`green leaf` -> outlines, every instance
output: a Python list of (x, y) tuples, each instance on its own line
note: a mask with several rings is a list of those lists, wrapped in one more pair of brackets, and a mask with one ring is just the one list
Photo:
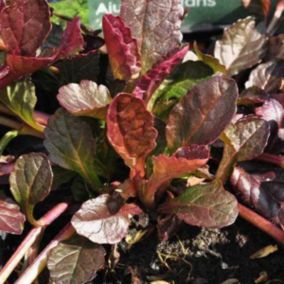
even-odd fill
[(175, 149), (181, 146), (186, 146), (192, 144), (197, 144), (206, 145), (215, 141), (230, 122), (236, 112), (236, 102), (238, 95), (238, 90), (236, 82), (232, 79), (223, 75), (218, 75), (200, 83), (193, 88), (191, 90), (172, 110), (169, 116), (166, 128), (166, 135), (168, 146), (170, 149)]
[(209, 66), (205, 64), (200, 61), (187, 61), (179, 66), (174, 73), (165, 80), (159, 88), (154, 94), (150, 102), (150, 108), (152, 108), (155, 114), (162, 118), (166, 118), (169, 112), (176, 103), (190, 91), (190, 89), (201, 81), (213, 75), (213, 71)]
[(52, 162), (62, 167), (76, 172), (82, 176), (92, 187), (93, 189), (98, 190), (100, 186), (100, 181), (97, 175), (94, 163), (95, 157), (95, 140), (93, 136), (91, 127), (84, 121), (81, 118), (73, 116), (60, 108), (49, 120), (48, 126), (45, 130), (45, 134), (46, 138), (44, 144), (49, 153)]
[(151, 1), (141, 0), (143, 1), (127, 0), (122, 0), (121, 5), (121, 16), (126, 24), (131, 30), (133, 37), (137, 39), (139, 48), (142, 58), (142, 64), (143, 73), (150, 69), (153, 65), (165, 57), (179, 47), (182, 39), (182, 35), (180, 30), (184, 11), (180, 1), (178, 0), (161, 1), (157, 0)]
[(217, 180), (211, 183), (198, 185), (186, 189), (184, 193), (164, 204), (160, 207), (160, 211), (167, 214), (174, 213), (176, 214), (178, 218), (191, 225), (212, 228), (220, 228), (231, 225), (236, 219), (238, 215), (238, 203), (235, 197), (230, 193), (224, 189), (221, 182)]
[(270, 130), (269, 123), (266, 121), (253, 116), (248, 116), (244, 118), (239, 120), (234, 124), (229, 125), (222, 135), (221, 138), (225, 144), (224, 149), (222, 160), (219, 166), (216, 176), (225, 182), (231, 174), (233, 169), (236, 162), (251, 160), (263, 153), (264, 149), (266, 145), (270, 134)]
[(3, 135), (1, 139), (0, 140), (0, 156), (1, 156), (9, 143), (15, 138), (19, 135), (19, 131), (15, 130), (10, 130), (12, 131), (9, 131)]
[(47, 266), (49, 270), (50, 274), (51, 281), (54, 283), (67, 284), (78, 284), (85, 283), (94, 279), (98, 270), (104, 268), (105, 262), (105, 257), (106, 253), (104, 248), (100, 245), (94, 244), (87, 240), (79, 237), (75, 237), (70, 240), (66, 242), (61, 242), (54, 248), (50, 252), (48, 257)]
[(20, 156), (16, 161), (14, 171), (11, 173), (9, 181), (10, 183), (10, 189), (16, 201), (20, 204), (22, 208), (26, 213), (28, 218), (31, 223), (34, 223), (32, 212), (35, 205), (46, 198), (50, 193), (53, 177), (51, 166), (49, 161), (45, 155), (40, 153), (31, 153)]
[(266, 37), (258, 31), (255, 25), (255, 19), (251, 17), (247, 17), (247, 18), (239, 20), (229, 27), (230, 28), (225, 29), (224, 34), (222, 39), (217, 41), (215, 46), (214, 55), (221, 63), (226, 67), (230, 74), (234, 75), (239, 73), (239, 72), (255, 65), (259, 62), (261, 58), (264, 54), (266, 50), (264, 47), (266, 42)]
[(34, 119), (33, 114), (37, 99), (35, 94), (35, 90), (34, 86), (31, 82), (27, 81), (22, 81), (13, 84), (9, 86), (1, 93), (0, 100), (6, 107), (21, 119), (28, 125), (33, 128), (43, 133), (44, 127), (38, 124)]
[(57, 96), (57, 98), (62, 107), (63, 107), (71, 113), (78, 116), (87, 116), (100, 118), (104, 118), (106, 113), (106, 109), (107, 105), (111, 102), (111, 97), (109, 92), (107, 88), (103, 85), (97, 85), (95, 82), (87, 80), (81, 80), (80, 84), (72, 83), (61, 87)]

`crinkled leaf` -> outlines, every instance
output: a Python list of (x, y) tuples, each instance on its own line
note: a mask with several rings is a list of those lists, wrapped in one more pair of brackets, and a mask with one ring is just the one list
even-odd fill
[(49, 19), (50, 15), (50, 10), (46, 1), (44, 0), (14, 0), (1, 11), (0, 18), (0, 33), (2, 38), (10, 53), (14, 54), (31, 56), (35, 55), (36, 51), (40, 46), (49, 33), (51, 26)]
[(176, 151), (174, 155), (170, 156), (163, 154), (152, 158), (153, 162), (153, 173), (143, 191), (142, 196), (146, 201), (148, 203), (153, 203), (155, 196), (155, 194), (161, 185), (172, 180), (172, 179), (180, 177), (183, 175), (188, 174), (205, 165), (209, 158), (209, 151), (208, 147), (201, 145), (191, 145), (193, 146), (180, 148)]
[(94, 81), (82, 80), (79, 84), (71, 83), (60, 88), (58, 92), (57, 98), (62, 107), (63, 107), (71, 113), (75, 115), (94, 116), (102, 119), (105, 115), (107, 106), (111, 101), (111, 97), (109, 92), (107, 88), (103, 85), (97, 85)]
[(83, 49), (84, 43), (84, 39), (81, 33), (80, 24), (80, 19), (76, 16), (72, 21), (68, 21), (67, 27), (66, 28), (62, 36), (61, 43), (59, 47), (58, 52), (57, 58), (58, 58), (70, 56), (75, 54), (79, 51)]
[(213, 75), (213, 71), (209, 66), (205, 64), (200, 61), (191, 61), (189, 60), (180, 65), (173, 74), (163, 81), (159, 88), (155, 93), (149, 105), (153, 108), (154, 113), (162, 119), (166, 119), (169, 113), (176, 103), (189, 92), (192, 87), (193, 87), (201, 81), (208, 78), (209, 76)]
[(222, 135), (221, 138), (225, 144), (222, 160), (217, 171), (216, 176), (224, 182), (229, 178), (233, 170), (235, 164), (239, 161), (244, 161), (251, 160), (258, 156), (262, 154), (267, 144), (270, 134), (270, 130), (269, 123), (262, 119), (252, 116), (247, 116), (234, 123), (229, 125)]
[(104, 267), (105, 263), (105, 256), (106, 252), (102, 246), (92, 243), (85, 239), (76, 237), (68, 241), (60, 243), (54, 248), (50, 252), (48, 257), (47, 266), (49, 270), (50, 274), (51, 281), (55, 283), (68, 284), (79, 284), (86, 283), (94, 279), (98, 270), (100, 270)]
[(194, 186), (189, 188), (179, 196), (162, 205), (160, 209), (163, 213), (175, 213), (178, 218), (191, 225), (213, 228), (220, 228), (233, 224), (238, 215), (238, 203), (235, 197), (230, 193), (224, 189), (220, 181), (214, 181), (214, 182), (206, 184)]
[(181, 63), (184, 57), (188, 51), (189, 46), (186, 46), (180, 50), (176, 52), (176, 51), (166, 59), (158, 63), (139, 79), (133, 93), (134, 96), (144, 100), (147, 103), (155, 91), (166, 77), (171, 74), (176, 67)]
[(230, 180), (232, 184), (234, 189), (245, 203), (253, 207), (264, 216), (269, 219), (280, 225), (284, 228), (284, 211), (283, 207), (284, 203), (284, 191), (283, 182), (279, 181), (274, 181), (276, 175), (272, 172), (269, 172), (261, 174), (250, 174), (241, 168), (237, 166), (234, 170)]
[(107, 194), (103, 194), (96, 198), (86, 201), (82, 206), (80, 210), (75, 213), (71, 221), (73, 226), (78, 234), (83, 236), (87, 238), (93, 242), (100, 244), (115, 244), (120, 242), (127, 234), (130, 223), (130, 219), (131, 215), (136, 215), (142, 213), (141, 209), (136, 205), (132, 204), (126, 204), (115, 214), (111, 214), (108, 209), (107, 202), (109, 195)]
[(35, 93), (35, 87), (31, 82), (27, 81), (21, 81), (9, 86), (1, 93), (0, 100), (6, 107), (19, 117), (27, 124), (36, 130), (43, 131), (43, 127), (36, 122), (33, 117), (34, 108), (36, 104), (37, 100)]
[(248, 18), (238, 20), (238, 21), (224, 31), (223, 39), (217, 41), (215, 46), (214, 55), (221, 63), (226, 67), (230, 74), (236, 74), (240, 71), (244, 70), (258, 63), (263, 55), (265, 51), (264, 46), (266, 40), (265, 36), (260, 33), (255, 26), (255, 20), (251, 17), (246, 17)]
[(49, 119), (49, 123), (45, 130), (45, 138), (44, 144), (49, 153), (50, 158), (52, 162), (64, 168), (77, 172), (96, 190), (100, 184), (96, 173), (96, 169), (94, 164), (95, 156), (95, 141), (93, 136), (91, 127), (85, 122), (78, 117), (75, 117), (60, 109)]
[(267, 121), (275, 121), (280, 128), (282, 127), (282, 124), (284, 112), (283, 106), (276, 100), (275, 99), (271, 99), (266, 101), (265, 102), (262, 106), (256, 108), (255, 110), (255, 114), (263, 119)]
[(22, 232), (24, 227), (25, 217), (20, 211), (19, 207), (12, 200), (5, 198), (2, 196), (0, 200), (0, 231), (12, 234), (20, 235)]
[(108, 14), (103, 17), (103, 27), (104, 37), (113, 73), (115, 78), (122, 80), (136, 79), (139, 75), (141, 67), (140, 56), (138, 48), (137, 40), (132, 37), (130, 28), (126, 27), (121, 17), (118, 16), (116, 17), (110, 14)]
[(147, 111), (145, 104), (141, 99), (136, 98), (129, 94), (120, 94), (113, 100), (109, 107), (107, 117), (107, 134), (109, 141), (116, 151), (124, 160), (127, 166), (128, 166), (133, 170), (133, 174), (139, 173), (141, 177), (144, 176), (145, 159), (153, 150), (156, 146), (157, 131), (154, 126), (154, 119), (151, 113)]
[(284, 77), (284, 61), (270, 61), (265, 63), (264, 63), (257, 66), (251, 73), (249, 79), (245, 84), (246, 88), (248, 88), (254, 86), (258, 87), (264, 90), (264, 91), (272, 93), (272, 92), (276, 92), (280, 89), (283, 77)]
[(31, 153), (20, 156), (16, 161), (14, 170), (10, 176), (10, 189), (16, 201), (20, 204), (23, 209), (27, 210), (27, 206), (33, 207), (38, 203), (46, 198), (50, 192), (52, 183), (53, 175), (50, 163), (46, 156), (42, 154), (38, 153)]
[(179, 47), (181, 43), (182, 35), (180, 30), (183, 16), (183, 9), (180, 0), (170, 0), (166, 1), (152, 0), (148, 1), (144, 0), (140, 1), (132, 0), (122, 0), (121, 5), (121, 16), (126, 24), (132, 30), (132, 36), (138, 40), (138, 44), (142, 59), (143, 68), (143, 72), (147, 71), (156, 63), (165, 57)]
[(234, 80), (225, 76), (216, 76), (200, 83), (196, 86), (192, 88), (188, 94), (182, 98), (180, 102), (174, 107), (169, 116), (166, 128), (166, 134), (168, 146), (171, 148), (175, 148), (192, 144), (201, 144), (205, 145), (214, 142), (219, 136), (232, 119), (236, 111), (236, 102), (238, 95), (238, 89)]
[(226, 74), (227, 72), (226, 67), (220, 63), (218, 59), (214, 57), (209, 54), (202, 53), (198, 47), (197, 43), (195, 41), (194, 44), (194, 51), (199, 60), (201, 61), (210, 67), (214, 72), (215, 73), (220, 72)]

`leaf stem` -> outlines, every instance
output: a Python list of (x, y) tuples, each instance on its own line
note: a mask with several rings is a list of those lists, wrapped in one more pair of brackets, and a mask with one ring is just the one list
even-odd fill
[(5, 265), (0, 272), (0, 284), (4, 284), (10, 275), (24, 256), (29, 249), (37, 239), (44, 229), (60, 216), (67, 209), (68, 205), (67, 203), (60, 203), (54, 207), (43, 216), (40, 220), (43, 225), (44, 223), (44, 226), (36, 228), (33, 228), (18, 247), (16, 251), (13, 254)]
[(46, 266), (47, 262), (48, 252), (49, 254), (50, 250), (57, 246), (59, 242), (67, 239), (71, 237), (75, 232), (74, 228), (72, 227), (71, 223), (68, 223), (59, 233), (44, 249), (35, 260), (24, 272), (20, 277), (15, 283), (16, 284), (29, 284), (33, 282)]
[(258, 160), (274, 164), (282, 168), (284, 168), (284, 156), (282, 155), (275, 155), (268, 153), (264, 153), (258, 157), (257, 156), (257, 160)]
[(16, 130), (12, 130), (10, 131), (9, 131), (1, 138), (0, 143), (0, 155), (2, 155), (8, 144), (15, 138), (19, 135), (19, 132)]
[(283, 231), (275, 225), (269, 221), (252, 210), (239, 203), (239, 213), (241, 217), (256, 227), (260, 229), (264, 232), (269, 235), (282, 245), (284, 245), (284, 231)]

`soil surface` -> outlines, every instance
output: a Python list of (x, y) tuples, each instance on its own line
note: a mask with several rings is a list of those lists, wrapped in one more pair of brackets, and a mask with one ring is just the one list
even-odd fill
[(234, 225), (221, 230), (215, 229), (199, 229), (184, 225), (175, 236), (168, 241), (159, 242), (156, 236), (155, 232), (146, 236), (140, 241), (130, 247), (129, 245), (120, 245), (114, 255), (120, 253), (120, 259), (113, 269), (106, 270), (100, 274), (94, 283), (98, 284), (109, 283), (132, 283), (137, 284), (142, 283), (163, 284), (170, 283), (215, 284), (247, 284), (254, 283), (277, 284), (284, 283), (284, 250), (280, 247), (274, 252), (265, 257), (257, 259), (250, 259), (250, 256), (266, 246), (276, 245), (275, 241), (250, 225), (244, 221), (239, 219)]

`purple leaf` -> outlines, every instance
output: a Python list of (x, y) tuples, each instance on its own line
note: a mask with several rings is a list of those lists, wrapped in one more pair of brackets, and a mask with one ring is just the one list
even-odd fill
[(284, 227), (284, 191), (283, 182), (275, 181), (274, 180), (276, 176), (274, 172), (269, 172), (262, 174), (250, 174), (245, 171), (240, 167), (236, 167), (234, 170), (230, 180), (235, 190), (242, 200), (247, 204), (253, 207), (261, 214), (265, 217)]
[(178, 218), (191, 225), (212, 228), (220, 228), (231, 225), (236, 219), (238, 215), (238, 203), (234, 195), (225, 190), (221, 182), (216, 180), (216, 181), (207, 184), (197, 185), (189, 188), (179, 196), (168, 201), (159, 208), (160, 212), (167, 214), (175, 213)]
[(189, 46), (185, 46), (185, 47), (178, 51), (176, 51), (166, 59), (161, 61), (154, 66), (145, 74), (140, 78), (133, 92), (133, 95), (138, 98), (143, 99), (147, 103), (150, 99), (153, 94), (165, 78), (172, 73), (175, 68), (181, 63), (189, 48)]
[(50, 274), (51, 281), (55, 283), (86, 283), (93, 280), (95, 278), (97, 271), (102, 269), (105, 265), (105, 258), (106, 252), (103, 246), (98, 245), (92, 243), (85, 239), (78, 237), (73, 237), (72, 239), (64, 242), (59, 243), (56, 247), (51, 250), (48, 256), (47, 264)]
[(171, 148), (175, 148), (192, 144), (201, 144), (205, 145), (215, 141), (230, 122), (236, 112), (236, 102), (238, 95), (238, 89), (236, 83), (233, 79), (223, 76), (218, 75), (211, 78), (200, 83), (191, 89), (191, 90), (172, 110), (169, 116), (166, 128), (166, 134), (168, 146)]
[(5, 45), (7, 46), (9, 53), (16, 55), (31, 56), (35, 56), (36, 51), (46, 38), (51, 28), (51, 24), (49, 20), (50, 14), (50, 10), (46, 1), (44, 0), (13, 0), (1, 11), (0, 18), (0, 33)]
[(104, 118), (106, 114), (106, 109), (107, 105), (111, 102), (111, 97), (109, 92), (107, 88), (103, 85), (97, 85), (94, 81), (82, 80), (80, 84), (72, 83), (61, 87), (57, 96), (57, 98), (61, 106), (63, 107), (71, 113), (75, 115), (81, 116), (94, 116), (100, 118)]
[(22, 232), (24, 227), (25, 217), (20, 211), (19, 207), (12, 200), (5, 198), (2, 197), (0, 200), (0, 231), (2, 231), (7, 233), (20, 235)]
[(283, 107), (278, 101), (274, 99), (270, 99), (270, 100), (265, 101), (265, 103), (261, 106), (255, 109), (255, 114), (261, 118), (267, 121), (275, 121), (280, 129), (282, 126), (283, 117), (284, 111)]
[(246, 17), (248, 18), (241, 19), (236, 22), (228, 28), (225, 29), (224, 34), (222, 39), (217, 41), (215, 47), (214, 54), (217, 59), (226, 67), (230, 74), (234, 75), (241, 71), (253, 66), (258, 63), (265, 52), (264, 46), (266, 42), (266, 37), (257, 30), (255, 26), (255, 20), (251, 17)]
[(116, 17), (110, 14), (108, 14), (103, 17), (103, 27), (104, 37), (114, 77), (120, 80), (125, 80), (136, 79), (139, 75), (141, 68), (140, 56), (136, 39), (132, 38), (131, 31), (128, 27), (126, 27), (121, 17), (118, 16)]
[(110, 143), (116, 151), (124, 160), (127, 166), (131, 168), (133, 173), (132, 177), (138, 174), (143, 177), (145, 173), (145, 160), (149, 154), (153, 151), (156, 146), (157, 131), (154, 126), (154, 118), (150, 112), (148, 112), (144, 103), (141, 99), (136, 98), (129, 94), (120, 94), (115, 97), (109, 107), (107, 117), (107, 135)]
[(249, 79), (245, 84), (246, 88), (252, 87), (255, 86), (262, 89), (267, 92), (270, 93), (277, 92), (280, 88), (282, 83), (282, 79), (284, 76), (284, 62), (278, 61), (271, 61), (261, 64), (259, 64), (251, 73)]
[(95, 243), (102, 244), (115, 244), (120, 242), (126, 235), (131, 221), (130, 219), (131, 215), (137, 215), (142, 213), (141, 209), (137, 205), (131, 204), (126, 204), (115, 214), (111, 214), (108, 209), (107, 202), (109, 195), (107, 194), (103, 194), (96, 198), (86, 201), (82, 206), (80, 210), (75, 213), (72, 219), (72, 224), (78, 234), (83, 236)]
[(131, 29), (133, 38), (137, 38), (139, 50), (141, 54), (143, 67), (142, 65), (143, 73), (144, 73), (150, 69), (154, 64), (160, 61), (179, 47), (181, 43), (182, 35), (180, 30), (184, 12), (181, 4), (179, 0), (170, 0), (165, 2), (157, 0), (144, 0), (140, 1), (132, 0), (122, 0), (121, 5), (121, 16), (127, 26)]

